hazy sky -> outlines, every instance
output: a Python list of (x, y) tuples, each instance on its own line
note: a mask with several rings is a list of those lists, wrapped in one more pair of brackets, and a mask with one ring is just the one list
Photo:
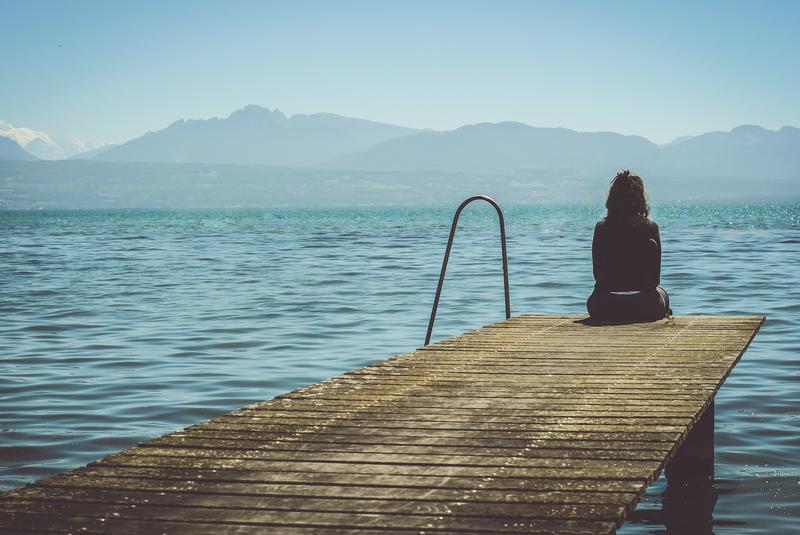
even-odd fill
[(640, 134), (660, 143), (678, 136), (752, 123), (775, 129), (787, 124), (800, 127), (800, 1), (704, 2), (415, 2), (408, 0), (393, 2), (222, 2), (22, 1), (0, 0), (0, 119), (58, 135), (75, 135), (89, 141), (119, 142), (165, 126), (177, 119), (223, 116), (251, 102), (290, 114), (324, 111), (409, 126), (449, 129), (471, 122), (515, 120), (538, 126), (560, 126), (587, 131), (604, 130)]

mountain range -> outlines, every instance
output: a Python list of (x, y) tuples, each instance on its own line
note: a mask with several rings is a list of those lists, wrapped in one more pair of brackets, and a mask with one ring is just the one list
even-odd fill
[(55, 160), (65, 159), (79, 153), (101, 149), (100, 145), (85, 142), (72, 136), (66, 137), (51, 136), (44, 132), (25, 127), (17, 127), (0, 119), (0, 137), (13, 139), (20, 147), (36, 159)]
[(327, 163), (327, 167), (361, 170), (376, 170), (418, 172), (433, 171), (456, 172), (507, 173), (529, 170), (553, 171), (566, 170), (584, 173), (623, 167), (638, 167), (658, 157), (659, 147), (642, 137), (603, 132), (593, 133), (579, 132), (563, 128), (538, 128), (515, 122), (471, 124), (448, 132), (424, 131), (380, 143), (362, 152), (342, 157)]
[(643, 174), (670, 177), (687, 177), (774, 178), (783, 179), (800, 178), (800, 129), (786, 126), (776, 132), (752, 125), (739, 126), (728, 132), (713, 132), (693, 137), (684, 137), (662, 146), (657, 145), (642, 137), (603, 132), (587, 133), (560, 128), (537, 128), (518, 123), (507, 122), (470, 125), (448, 132), (425, 131), (381, 143), (365, 151), (328, 162), (327, 167), (348, 169), (416, 172), (431, 171), (505, 173), (524, 171), (568, 171), (580, 176), (606, 176), (620, 168), (634, 169)]
[[(71, 157), (97, 161), (264, 165), (366, 172), (457, 173), (510, 174), (524, 172), (565, 175), (585, 178), (604, 177), (621, 168), (631, 168), (643, 174), (666, 177), (790, 179), (800, 179), (800, 129), (787, 126), (775, 131), (745, 124), (726, 132), (715, 132), (679, 138), (665, 145), (658, 145), (640, 136), (603, 132), (580, 132), (563, 128), (539, 128), (516, 122), (484, 123), (464, 126), (450, 131), (419, 130), (325, 113), (287, 116), (278, 111), (250, 104), (224, 118), (201, 120), (182, 120), (119, 145), (96, 148)], [(0, 159), (26, 159), (26, 154), (6, 148)], [(42, 136), (34, 136), (27, 146), (29, 153), (34, 142), (46, 143)]]
[(277, 109), (273, 111), (254, 105), (249, 105), (224, 119), (216, 118), (205, 120), (178, 120), (162, 130), (151, 132), (94, 156), (95, 160), (135, 162), (170, 162), (254, 164), (288, 166), (306, 166), (320, 164), (343, 155), (361, 151), (381, 142), (413, 133), (415, 130), (387, 124), (323, 113), (288, 117)]

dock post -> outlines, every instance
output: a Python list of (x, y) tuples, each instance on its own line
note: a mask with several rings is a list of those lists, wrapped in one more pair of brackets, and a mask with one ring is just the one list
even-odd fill
[(667, 487), (662, 496), (664, 522), (668, 533), (681, 533), (712, 534), (712, 515), (718, 496), (714, 486), (714, 404), (713, 399), (699, 420), (691, 430), (675, 456), (666, 466), (665, 473), (667, 480)]
[(689, 483), (693, 484), (713, 483), (714, 473), (714, 405), (713, 400), (699, 420), (692, 429), (674, 457), (666, 466), (665, 474), (670, 485)]

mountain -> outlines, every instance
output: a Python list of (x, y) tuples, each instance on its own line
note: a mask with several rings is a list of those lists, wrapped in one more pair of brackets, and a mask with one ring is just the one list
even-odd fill
[(800, 178), (800, 129), (786, 126), (774, 132), (755, 125), (743, 125), (726, 132), (711, 132), (698, 136), (678, 139), (662, 147), (657, 165), (660, 174), (667, 176), (727, 177), (738, 178), (774, 178), (783, 179)]
[(416, 172), (475, 172), (504, 174), (522, 171), (548, 172), (561, 171), (584, 177), (606, 176), (621, 168), (630, 168), (645, 175), (678, 178), (750, 178), (800, 179), (800, 129), (788, 126), (774, 131), (751, 125), (739, 126), (728, 132), (712, 132), (698, 136), (679, 138), (661, 147), (641, 137), (604, 132), (586, 133), (560, 128), (535, 128), (517, 122), (476, 124), (445, 132), (425, 131), (381, 143), (366, 150), (325, 162), (324, 166), (335, 169)]
[(23, 127), (17, 127), (5, 121), (0, 120), (0, 135), (9, 138), (14, 139), (18, 145), (38, 158), (47, 159), (57, 159), (63, 157), (63, 149), (46, 133), (29, 128)]
[(13, 139), (6, 137), (0, 135), (0, 160), (5, 161), (28, 161), (37, 160), (37, 158), (26, 151)]
[(364, 151), (326, 162), (326, 167), (359, 170), (376, 170), (413, 172), (430, 171), (504, 173), (526, 170), (567, 170), (581, 172), (607, 171), (624, 167), (639, 168), (656, 158), (660, 148), (644, 138), (605, 132), (587, 133), (561, 128), (538, 128), (515, 122), (471, 124), (448, 132), (424, 131), (397, 139), (386, 141)]
[(318, 164), (346, 154), (361, 151), (384, 141), (413, 133), (415, 130), (381, 123), (324, 113), (309, 115), (298, 114), (289, 118), (277, 109), (273, 111), (256, 105), (249, 105), (225, 118), (214, 118), (206, 120), (180, 120), (159, 131), (149, 133), (96, 155), (95, 160), (138, 162), (178, 162), (260, 164), (284, 166), (304, 166)]
[(12, 138), (29, 153), (39, 158), (49, 160), (63, 159), (78, 153), (98, 148), (98, 145), (85, 142), (73, 136), (63, 137), (53, 137), (44, 132), (25, 127), (17, 127), (0, 119), (0, 136)]

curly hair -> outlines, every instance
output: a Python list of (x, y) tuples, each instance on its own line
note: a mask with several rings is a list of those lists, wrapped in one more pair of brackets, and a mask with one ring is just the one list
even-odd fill
[(634, 225), (643, 224), (648, 220), (650, 208), (641, 177), (626, 170), (622, 170), (612, 179), (606, 201), (607, 219)]

